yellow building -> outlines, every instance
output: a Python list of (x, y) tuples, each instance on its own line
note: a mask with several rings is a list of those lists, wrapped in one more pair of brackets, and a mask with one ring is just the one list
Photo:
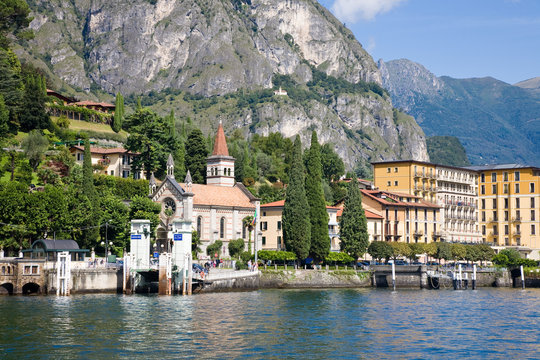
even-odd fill
[(417, 196), (403, 193), (394, 193), (386, 191), (376, 190), (361, 190), (362, 194), (362, 205), (367, 213), (372, 213), (381, 217), (381, 229), (380, 236), (373, 237), (373, 240), (393, 241), (397, 242), (416, 243), (420, 242), (427, 243), (439, 240), (441, 236), (441, 227), (439, 210), (439, 206), (433, 203), (428, 202)]
[(449, 166), (411, 160), (389, 161), (372, 163), (374, 176), (374, 186), (382, 190), (407, 194), (420, 197), (427, 201), (440, 205), (441, 224), (440, 233), (442, 240), (451, 242), (478, 243), (482, 241), (478, 220), (478, 192), (477, 181), (478, 173), (474, 169)]
[(525, 258), (540, 259), (540, 237), (538, 233), (540, 226), (540, 168), (515, 164), (497, 165), (475, 166), (469, 168), (479, 172), (479, 204), (481, 233), (484, 241), (492, 244), (496, 248), (508, 247), (517, 249)]
[[(137, 154), (132, 153), (123, 148), (107, 148), (91, 147), (92, 165), (95, 167), (94, 172), (100, 174), (126, 178), (131, 177), (135, 179), (146, 179), (144, 171), (133, 172), (131, 165), (133, 158), (137, 156)], [(84, 146), (73, 146), (70, 150), (75, 159), (76, 163), (82, 166), (84, 158)]]

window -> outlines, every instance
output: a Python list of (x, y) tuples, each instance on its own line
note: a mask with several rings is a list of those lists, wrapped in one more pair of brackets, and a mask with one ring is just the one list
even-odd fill
[(508, 217), (508, 213), (509, 215), (508, 211), (504, 211), (504, 221), (508, 221), (509, 220)]
[(491, 182), (495, 182), (497, 181), (496, 178), (496, 174), (494, 171), (491, 175)]
[(390, 173), (391, 172), (391, 168), (389, 166), (387, 169), (387, 173)]
[(530, 206), (531, 208), (535, 208), (535, 198), (533, 197), (531, 197), (530, 202)]
[(486, 182), (485, 181), (485, 175), (483, 172), (480, 177), (482, 183)]
[(497, 208), (497, 201), (496, 199), (492, 199), (492, 208), (495, 209)]
[(277, 223), (277, 230), (281, 230), (282, 228), (282, 223), (283, 222), (279, 221)]
[(264, 235), (262, 238), (262, 245), (266, 245), (266, 238)]
[[(199, 236), (200, 238), (202, 234), (202, 216), (198, 216), (197, 219), (197, 232)], [(243, 233), (243, 237), (245, 237), (245, 233)]]
[(424, 220), (427, 221), (428, 219), (427, 213), (427, 209), (424, 209)]
[(260, 225), (260, 229), (263, 230), (267, 230), (267, 222), (261, 222)]
[(391, 181), (387, 181), (387, 186), (391, 186)]
[(535, 226), (533, 223), (531, 226), (531, 235), (535, 235)]
[(531, 221), (535, 221), (535, 210), (531, 210)]
[(494, 184), (492, 186), (492, 194), (497, 194), (497, 186), (498, 185)]
[(481, 194), (485, 194), (485, 185), (481, 185)]
[(482, 225), (482, 235), (486, 235), (486, 226), (484, 225)]
[(508, 194), (509, 190), (509, 188), (508, 184), (503, 184), (503, 192), (504, 194)]
[(395, 174), (396, 173), (398, 172), (398, 168), (396, 166), (394, 169)]
[(507, 235), (509, 234), (509, 229), (508, 225), (505, 225), (504, 228), (504, 234)]
[(266, 211), (263, 211), (262, 214), (262, 216), (266, 216)]
[(123, 178), (128, 178), (129, 176), (129, 171), (127, 170), (123, 170), (122, 175)]
[(520, 208), (520, 198), (516, 198), (516, 208)]
[(503, 181), (507, 182), (508, 180), (508, 172), (503, 172)]
[(394, 211), (394, 221), (398, 221), (398, 211), (396, 208)]
[(77, 154), (77, 161), (83, 161), (84, 159), (84, 154), (78, 153)]
[(535, 183), (530, 183), (530, 192), (533, 193), (535, 192)]
[(514, 180), (516, 181), (520, 181), (520, 172), (518, 171), (517, 170), (514, 174)]
[(509, 200), (508, 198), (504, 198), (504, 208), (507, 209), (508, 209), (509, 204)]
[(515, 185), (515, 193), (520, 193), (520, 185), (521, 184), (517, 183)]
[(282, 238), (283, 237), (279, 236), (277, 238), (277, 245), (278, 249), (281, 249), (282, 248), (281, 244), (282, 246)]
[(516, 218), (517, 220), (521, 220), (520, 211), (521, 210), (517, 210), (516, 213)]
[(114, 170), (111, 170), (110, 173), (111, 176), (114, 176)]
[(394, 186), (398, 186), (398, 181), (395, 181), (394, 184)]
[(225, 236), (225, 219), (223, 216), (220, 220), (220, 237), (222, 240)]
[(436, 217), (437, 211), (435, 210), (433, 210), (433, 221), (436, 222), (437, 220), (437, 215)]
[(493, 228), (493, 233), (494, 235), (498, 235), (498, 229), (497, 225), (494, 225)]
[(498, 221), (497, 216), (497, 211), (493, 211), (493, 221)]
[(485, 199), (482, 199), (481, 202), (481, 208), (483, 209), (487, 208), (486, 207)]

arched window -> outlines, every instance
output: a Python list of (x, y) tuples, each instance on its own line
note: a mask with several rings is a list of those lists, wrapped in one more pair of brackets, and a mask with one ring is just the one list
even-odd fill
[(246, 239), (246, 228), (247, 228), (243, 223), (242, 226), (242, 238), (245, 239)]
[(225, 236), (225, 217), (222, 217), (220, 221), (220, 237), (222, 240)]
[(197, 232), (199, 236), (200, 238), (202, 234), (202, 216), (198, 216), (197, 219)]
[(228, 176), (231, 176), (231, 170), (232, 169), (228, 168)]

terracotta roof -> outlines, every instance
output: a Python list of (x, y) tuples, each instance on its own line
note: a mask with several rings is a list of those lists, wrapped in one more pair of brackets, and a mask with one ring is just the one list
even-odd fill
[(221, 121), (220, 121), (217, 132), (215, 138), (214, 147), (213, 149), (212, 156), (229, 156), (229, 154), (225, 135)]
[(81, 101), (73, 103), (74, 105), (85, 106), (99, 106), (109, 108), (113, 108), (116, 106), (108, 103), (101, 103), (85, 100), (83, 101)]
[(273, 202), (265, 204), (264, 204), (260, 206), (261, 208), (266, 207), (283, 207), (285, 202), (285, 200), (281, 200)]
[(383, 219), (383, 217), (372, 212), (367, 210), (363, 210), (365, 211), (366, 218), (381, 219)]
[[(193, 184), (192, 187), (192, 193), (194, 194), (193, 201), (194, 205), (230, 206), (250, 208), (255, 209), (255, 205), (250, 202), (250, 198), (246, 195), (240, 187), (236, 185), (232, 187), (229, 187), (213, 185)], [(181, 185), (184, 189), (187, 184), (182, 183)]]
[[(424, 200), (419, 200), (419, 202), (409, 202), (401, 201), (391, 196), (399, 197), (400, 196), (389, 192), (377, 190), (365, 190), (361, 189), (362, 194), (384, 205), (397, 206), (403, 206), (427, 208), (441, 208), (438, 205)], [(386, 198), (381, 198), (376, 195), (386, 195)], [(413, 196), (408, 195), (412, 198)], [(386, 199), (393, 199), (389, 200)]]
[[(92, 154), (110, 154), (127, 153), (134, 154), (123, 148), (107, 148), (91, 147), (90, 150)], [(77, 149), (83, 151), (84, 151), (84, 146), (80, 146), (76, 145), (77, 146), (72, 146), (71, 149)]]

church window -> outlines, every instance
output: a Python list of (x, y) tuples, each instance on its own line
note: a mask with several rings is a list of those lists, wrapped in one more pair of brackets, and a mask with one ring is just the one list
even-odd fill
[(228, 168), (228, 176), (231, 176), (231, 170), (232, 169)]
[(199, 236), (200, 237), (202, 233), (202, 216), (198, 216), (197, 219), (197, 232)]
[(225, 217), (222, 217), (220, 221), (220, 237), (222, 240), (225, 236)]
[(168, 198), (164, 200), (164, 210), (171, 210), (173, 214), (176, 212), (176, 204), (174, 200), (170, 198)]

